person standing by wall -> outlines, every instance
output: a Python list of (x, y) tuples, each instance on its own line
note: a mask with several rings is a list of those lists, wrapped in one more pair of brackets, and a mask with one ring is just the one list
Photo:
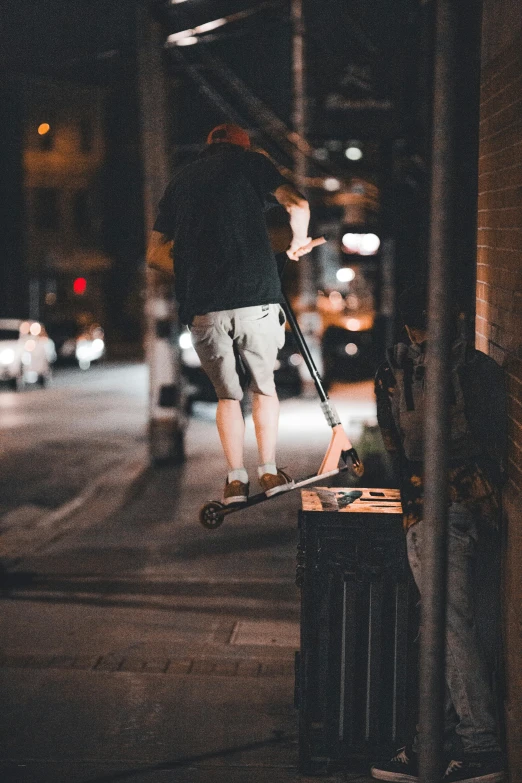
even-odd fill
[[(445, 734), (446, 768), (440, 771), (443, 783), (499, 783), (505, 780), (503, 756), (500, 746), (490, 679), (477, 627), (473, 575), (479, 538), (486, 527), (497, 528), (500, 520), (500, 489), (503, 478), (503, 463), (507, 440), (506, 427), (506, 397), (502, 370), (492, 359), (471, 347), (456, 334), (452, 349), (449, 480), (446, 630), (446, 681)], [(376, 375), (377, 416), (385, 447), (392, 459), (400, 484), (408, 558), (416, 584), (421, 589), (423, 523), (423, 490), (425, 361), (427, 340), (426, 291), (420, 287), (411, 287), (400, 296), (398, 304), (411, 345), (400, 343), (392, 348)], [(412, 783), (418, 780), (417, 737), (412, 744), (401, 748), (389, 762), (373, 765), (371, 775), (378, 780)]]

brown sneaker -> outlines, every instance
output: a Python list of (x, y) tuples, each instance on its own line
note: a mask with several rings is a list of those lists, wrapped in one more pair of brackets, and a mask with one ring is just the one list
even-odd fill
[(294, 482), (289, 475), (284, 472), (283, 470), (278, 468), (277, 474), (267, 473), (263, 474), (259, 479), (260, 484), (267, 497), (274, 495), (280, 492), (286, 491), (294, 487)]
[(223, 501), (224, 505), (247, 503), (249, 490), (249, 483), (243, 483), (238, 480), (234, 480), (229, 483), (227, 479), (225, 486), (223, 496)]

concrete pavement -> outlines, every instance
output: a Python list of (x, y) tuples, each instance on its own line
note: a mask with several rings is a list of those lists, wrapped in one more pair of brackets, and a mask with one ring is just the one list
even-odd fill
[[(0, 769), (1, 783), (89, 783), (175, 781), (182, 783), (283, 783), (304, 779), (297, 774), (297, 718), (293, 705), (293, 658), (299, 643), (299, 593), (294, 584), (298, 492), (234, 515), (218, 530), (210, 533), (196, 523), (198, 507), (221, 491), (223, 467), (210, 407), (200, 406), (187, 435), (187, 462), (183, 467), (146, 470), (129, 498), (122, 485), (86, 502), (70, 515), (59, 537), (26, 551), (10, 569), (2, 595), (2, 657), (0, 664), (3, 699), (1, 715), (3, 747)], [(330, 435), (315, 402), (288, 400), (281, 409), (281, 462), (297, 475), (310, 473), (318, 466)], [(343, 419), (354, 439), (364, 422), (373, 416), (370, 386), (362, 384), (340, 394), (337, 403)], [(331, 781), (367, 781), (364, 769), (330, 777)], [(250, 423), (247, 459), (250, 468), (256, 463)], [(121, 502), (113, 503), (117, 488)]]

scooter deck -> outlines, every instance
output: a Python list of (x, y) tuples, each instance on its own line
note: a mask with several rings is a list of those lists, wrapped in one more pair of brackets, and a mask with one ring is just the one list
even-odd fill
[(214, 529), (220, 526), (224, 520), (224, 517), (234, 513), (261, 503), (287, 494), (295, 490), (316, 482), (322, 480), (332, 477), (348, 469), (346, 464), (327, 472), (312, 475), (302, 479), (295, 481), (293, 485), (269, 496), (262, 492), (249, 497), (247, 501), (242, 503), (227, 505), (219, 501), (211, 501), (207, 503), (200, 509), (199, 520), (203, 526), (209, 529)]

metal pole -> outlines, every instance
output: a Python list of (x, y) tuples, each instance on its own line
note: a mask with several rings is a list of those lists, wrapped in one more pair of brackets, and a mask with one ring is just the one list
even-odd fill
[[(293, 124), (294, 130), (302, 139), (306, 139), (307, 123), (306, 80), (304, 31), (303, 0), (292, 0), (291, 12), (293, 25)], [(295, 156), (294, 161), (297, 186), (304, 189), (306, 177), (306, 156), (298, 143), (295, 148)]]
[(305, 340), (300, 327), (287, 297), (283, 292), (285, 314), (290, 325), (295, 338), (306, 365), (309, 371), (322, 404), (329, 399), (324, 387), (322, 381), (311, 353)]
[[(301, 192), (306, 195), (307, 160), (306, 153), (306, 145), (302, 142), (307, 139), (308, 118), (305, 47), (305, 27), (303, 11), (303, 0), (291, 0), (292, 38), (293, 47), (292, 52), (293, 98), (293, 110), (292, 117), (294, 133), (298, 136), (294, 139), (295, 143), (294, 162), (295, 182)], [(299, 263), (300, 293), (305, 305), (315, 303), (314, 277), (310, 255), (301, 257)]]
[[(185, 417), (181, 403), (179, 348), (175, 339), (177, 321), (171, 284), (159, 273), (151, 269), (146, 269), (146, 320), (145, 350), (149, 373), (149, 451), (152, 462), (180, 462), (183, 458), (183, 444)], [(143, 185), (146, 239), (150, 235), (159, 203), (169, 179), (169, 162), (167, 152), (167, 100), (165, 78), (162, 60), (163, 39), (160, 26), (152, 18), (145, 2), (136, 0), (137, 76), (140, 107), (142, 157), (143, 163)]]
[(422, 783), (439, 783), (441, 772), (443, 723), (445, 628), (447, 503), (448, 499), (447, 465), (449, 432), (449, 390), (451, 375), (451, 351), (452, 331), (450, 299), (452, 266), (455, 262), (453, 255), (453, 217), (455, 194), (454, 161), (455, 126), (455, 82), (457, 62), (457, 13), (455, 0), (438, 0), (436, 8), (435, 72), (433, 118), (431, 207), (429, 262), (429, 294), (424, 475), (425, 479), (422, 566), (422, 625), (420, 659), (420, 779)]

